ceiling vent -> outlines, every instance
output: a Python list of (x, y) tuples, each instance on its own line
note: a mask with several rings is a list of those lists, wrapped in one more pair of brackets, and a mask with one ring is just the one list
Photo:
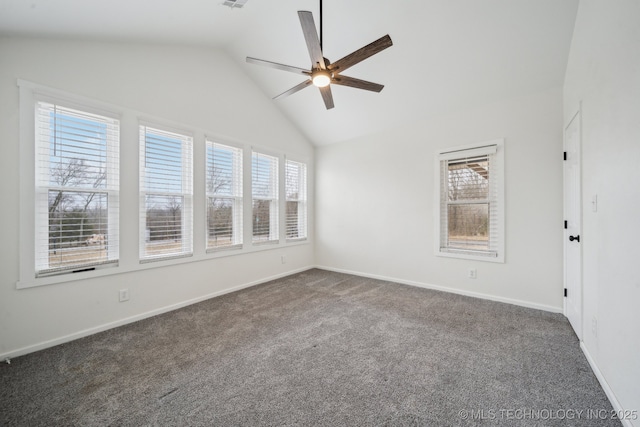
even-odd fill
[(227, 6), (231, 8), (242, 8), (244, 5), (248, 0), (227, 0), (223, 1), (222, 5)]

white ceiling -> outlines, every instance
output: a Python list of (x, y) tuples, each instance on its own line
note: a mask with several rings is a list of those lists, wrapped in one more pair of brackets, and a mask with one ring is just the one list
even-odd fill
[[(385, 2), (368, 0), (324, 0), (324, 55), (333, 62), (386, 34), (391, 36), (394, 46), (353, 67), (344, 74), (386, 85), (380, 94), (332, 85), (336, 108), (327, 111), (317, 88), (309, 87), (285, 99), (273, 101), (294, 124), (317, 145), (339, 142), (428, 117), (510, 98), (562, 85), (579, 0), (390, 0)], [(222, 0), (0, 0), (0, 34), (133, 42), (143, 42), (213, 46), (224, 49), (268, 96), (272, 97), (303, 81), (302, 76), (245, 63), (245, 57), (250, 56), (309, 69), (310, 62), (297, 14), (298, 10), (311, 10), (319, 23), (319, 0), (249, 0), (241, 10), (221, 6)]]

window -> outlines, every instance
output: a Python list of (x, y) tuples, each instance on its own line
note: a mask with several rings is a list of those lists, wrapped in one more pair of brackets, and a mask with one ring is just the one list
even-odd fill
[(504, 210), (503, 145), (501, 140), (464, 149), (439, 152), (439, 192), (440, 196), (439, 211), (439, 241), (438, 254), (441, 255), (504, 262)]
[(36, 246), (35, 263), (36, 277), (60, 273), (91, 269), (98, 265), (117, 264), (119, 253), (118, 247), (119, 133), (119, 120), (69, 108), (54, 103), (36, 102), (35, 128), (36, 148), (36, 197), (35, 230)]
[[(285, 153), (255, 150), (240, 142), (221, 143), (205, 137), (207, 130), (164, 126), (143, 112), (94, 100), (18, 79), (20, 95), (20, 170), (19, 279), (15, 287), (21, 289), (100, 277), (240, 254), (258, 252), (292, 244), (306, 244), (308, 237), (308, 164), (285, 159)], [(201, 152), (195, 165), (193, 157)], [(138, 232), (130, 233), (137, 226)]]
[(286, 207), (286, 240), (306, 239), (307, 235), (307, 171), (306, 164), (288, 160), (286, 160), (285, 171)]
[(150, 261), (172, 257), (190, 256), (193, 252), (192, 237), (192, 146), (193, 142), (191, 137), (146, 126), (140, 126), (140, 261)]
[(253, 243), (274, 242), (278, 243), (279, 239), (278, 190), (278, 159), (279, 158), (254, 151), (252, 154), (252, 239)]
[(243, 184), (242, 149), (222, 144), (207, 141), (207, 167), (206, 171), (207, 213), (207, 249), (221, 249), (238, 247), (242, 246), (243, 198)]

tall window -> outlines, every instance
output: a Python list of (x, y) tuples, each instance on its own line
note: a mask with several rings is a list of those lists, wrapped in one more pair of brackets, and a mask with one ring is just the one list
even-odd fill
[(279, 236), (278, 193), (278, 159), (279, 158), (254, 151), (252, 155), (252, 223), (253, 227), (252, 234), (252, 241), (255, 243), (268, 242), (279, 242)]
[(440, 240), (439, 251), (441, 255), (458, 256), (469, 258), (504, 260), (504, 250), (503, 221), (504, 211), (503, 190), (502, 143), (492, 144), (439, 153), (440, 173)]
[(207, 179), (206, 183), (207, 199), (207, 249), (233, 248), (242, 245), (242, 230), (243, 184), (242, 149), (222, 144), (207, 141)]
[(57, 273), (76, 271), (87, 269), (103, 264), (118, 264), (119, 156), (119, 120), (69, 108), (47, 102), (36, 102), (36, 144), (36, 277)]
[(305, 239), (307, 235), (307, 169), (306, 164), (288, 160), (286, 160), (285, 173), (286, 205), (286, 236), (287, 240)]
[(192, 255), (192, 197), (192, 148), (193, 142), (191, 137), (145, 126), (140, 127), (140, 259), (144, 261)]

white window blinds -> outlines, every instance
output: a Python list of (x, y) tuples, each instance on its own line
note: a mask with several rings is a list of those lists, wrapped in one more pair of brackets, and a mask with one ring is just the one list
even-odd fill
[(207, 140), (207, 167), (206, 171), (207, 217), (207, 248), (212, 250), (236, 248), (242, 246), (243, 236), (243, 162), (242, 149), (212, 142)]
[(36, 213), (35, 228), (36, 246), (35, 263), (36, 277), (53, 274), (91, 269), (104, 264), (117, 264), (119, 255), (118, 245), (119, 175), (119, 120), (112, 118), (77, 110), (46, 102), (37, 102), (35, 115), (36, 153)]
[(253, 150), (252, 157), (252, 243), (275, 242), (279, 241), (278, 188), (278, 169), (279, 158), (254, 151)]
[(285, 169), (286, 210), (286, 240), (306, 239), (307, 235), (307, 168), (306, 164), (288, 160), (286, 160)]
[(488, 146), (466, 150), (449, 152), (440, 154), (440, 251), (462, 253), (497, 258), (501, 240), (500, 231), (501, 200), (498, 196), (499, 175), (498, 170), (499, 166), (496, 160), (496, 146)]
[(175, 257), (189, 256), (193, 254), (192, 234), (193, 201), (192, 180), (192, 150), (193, 142), (191, 137), (146, 126), (140, 126), (140, 241), (139, 246), (140, 258), (142, 262)]

